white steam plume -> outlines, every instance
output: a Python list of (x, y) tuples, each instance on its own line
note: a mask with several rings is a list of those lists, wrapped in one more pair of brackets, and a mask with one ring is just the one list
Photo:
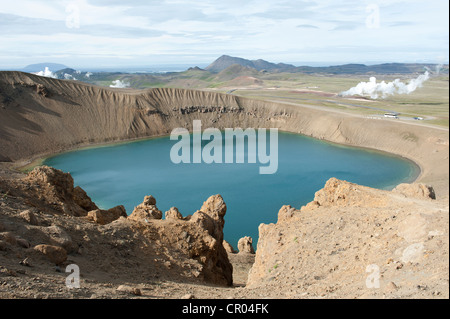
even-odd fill
[(46, 66), (44, 71), (40, 71), (34, 74), (41, 76), (53, 78), (57, 78), (57, 74), (56, 76), (53, 72), (50, 71), (48, 67), (47, 68)]
[(420, 75), (416, 78), (410, 80), (408, 84), (406, 84), (398, 79), (387, 83), (383, 81), (378, 83), (377, 82), (375, 77), (370, 77), (369, 82), (362, 82), (346, 91), (340, 93), (341, 96), (357, 95), (364, 96), (369, 96), (373, 99), (380, 97), (384, 98), (390, 95), (399, 94), (408, 94), (416, 90), (417, 88), (422, 87), (423, 82), (429, 79), (429, 73), (427, 70), (424, 74)]
[(125, 88), (130, 86), (130, 84), (125, 82), (123, 82), (120, 80), (114, 80), (112, 85), (110, 85), (110, 87), (115, 88)]

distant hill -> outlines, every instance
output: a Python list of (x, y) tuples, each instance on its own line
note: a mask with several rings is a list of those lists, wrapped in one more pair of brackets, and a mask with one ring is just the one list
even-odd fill
[[(255, 60), (249, 60), (237, 57), (232, 57), (227, 55), (223, 55), (204, 69), (213, 73), (219, 73), (233, 65), (238, 65), (260, 71), (264, 70), (274, 72), (308, 73), (309, 74), (317, 73), (334, 74), (365, 74), (369, 73), (384, 74), (401, 74), (420, 73), (426, 70), (435, 71), (437, 64), (405, 63), (388, 63), (372, 65), (358, 64), (348, 64), (322, 67), (302, 66), (295, 66), (290, 64), (280, 63), (275, 64), (261, 59)], [(448, 68), (445, 68), (440, 72), (448, 74)]]
[(42, 71), (46, 68), (44, 67), (48, 67), (50, 71), (57, 71), (59, 70), (68, 68), (68, 67), (62, 64), (52, 63), (40, 63), (36, 64), (32, 64), (28, 65), (21, 70), (21, 71), (28, 72), (37, 72)]
[(233, 79), (239, 76), (257, 76), (259, 72), (254, 68), (237, 64), (234, 64), (219, 72), (215, 78), (218, 81), (228, 81)]
[(384, 74), (401, 74), (422, 73), (428, 69), (435, 70), (436, 64), (403, 63), (384, 63), (386, 64), (369, 65), (369, 66), (362, 64), (347, 64), (334, 66), (320, 67), (300, 66), (290, 70), (291, 72), (312, 73), (344, 74), (365, 74), (369, 73)]
[(261, 59), (255, 60), (249, 60), (237, 57), (232, 57), (227, 55), (223, 55), (205, 68), (205, 70), (216, 73), (220, 72), (235, 64), (255, 69), (259, 71), (264, 70), (287, 70), (291, 68), (295, 68), (295, 66), (287, 64), (281, 63), (277, 64), (266, 61)]

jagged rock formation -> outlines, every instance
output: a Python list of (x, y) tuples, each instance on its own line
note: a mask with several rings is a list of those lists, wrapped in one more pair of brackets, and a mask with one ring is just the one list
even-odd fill
[(238, 249), (239, 253), (243, 253), (246, 254), (246, 253), (250, 254), (254, 254), (255, 252), (253, 246), (253, 240), (251, 237), (247, 236), (246, 236), (238, 240)]
[(52, 206), (57, 211), (63, 212), (68, 215), (79, 216), (86, 216), (87, 212), (86, 208), (90, 209), (92, 208), (97, 209), (97, 207), (83, 190), (79, 188), (74, 188), (74, 182), (72, 177), (69, 173), (65, 173), (47, 166), (41, 166), (32, 170), (24, 180), (27, 185), (28, 191), (28, 196), (37, 198), (41, 202), (43, 206), (48, 205)]
[(403, 183), (398, 185), (393, 189), (394, 192), (398, 192), (405, 195), (406, 196), (422, 198), (427, 198), (436, 199), (435, 191), (434, 190), (432, 186), (423, 184), (424, 183), (407, 184)]
[(213, 281), (217, 281), (217, 278), (224, 278), (227, 285), (231, 285), (233, 281), (232, 272), (232, 266), (228, 259), (228, 255), (223, 246), (223, 236), (224, 218), (227, 208), (222, 196), (218, 195), (214, 195), (204, 202), (200, 210), (194, 213), (190, 218), (188, 217), (189, 222), (196, 225), (205, 230), (208, 236), (206, 236), (206, 242), (211, 251), (217, 252), (215, 255), (208, 258), (209, 253), (204, 253), (204, 247), (200, 250), (196, 251), (193, 256), (195, 258), (199, 258), (205, 266)]
[[(287, 298), (315, 298), (319, 297), (360, 298), (394, 296), (408, 298), (420, 294), (419, 290), (434, 289), (421, 294), (429, 297), (448, 296), (448, 263), (440, 254), (448, 254), (448, 203), (436, 203), (428, 193), (418, 196), (415, 190), (425, 188), (420, 184), (402, 185), (402, 193), (378, 190), (331, 178), (324, 187), (317, 192), (313, 201), (299, 210), (286, 205), (280, 209), (277, 224), (261, 224), (259, 228), (259, 237), (255, 261), (248, 278), (247, 287), (252, 290), (261, 287), (272, 290), (282, 290)], [(375, 278), (379, 286), (373, 288), (371, 280)]]
[(156, 204), (156, 200), (153, 196), (149, 195), (144, 198), (143, 202), (136, 207), (135, 208), (132, 213), (129, 217), (131, 219), (139, 221), (147, 221), (147, 223), (149, 219), (161, 219), (162, 217), (162, 212), (157, 208)]
[[(171, 218), (161, 221), (161, 213), (156, 206), (156, 198), (148, 195), (128, 218), (123, 205), (106, 210), (97, 209), (89, 211), (81, 207), (96, 207), (80, 188), (74, 197), (73, 179), (69, 174), (50, 167), (42, 166), (34, 169), (24, 178), (17, 180), (0, 180), (0, 190), (5, 190), (0, 217), (0, 247), (2, 264), (18, 255), (22, 259), (28, 258), (28, 263), (44, 265), (49, 262), (61, 266), (66, 266), (69, 259), (76, 262), (84, 271), (87, 276), (95, 265), (114, 263), (117, 271), (108, 266), (102, 271), (113, 277), (128, 263), (144, 263), (148, 266), (138, 269), (137, 277), (146, 275), (169, 277), (173, 280), (200, 280), (219, 285), (232, 285), (232, 268), (222, 244), (224, 219), (227, 207), (220, 195), (211, 196), (194, 215), (183, 218)], [(158, 274), (162, 267), (167, 270), (164, 274)]]
[(87, 218), (98, 224), (103, 225), (108, 224), (122, 217), (126, 218), (127, 214), (125, 209), (123, 205), (118, 205), (118, 206), (105, 210), (98, 209), (92, 210), (88, 212)]

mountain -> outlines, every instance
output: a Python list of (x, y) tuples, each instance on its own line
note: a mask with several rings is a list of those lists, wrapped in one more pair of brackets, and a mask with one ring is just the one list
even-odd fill
[[(436, 72), (437, 64), (409, 63), (386, 63), (373, 65), (357, 64), (347, 64), (321, 67), (303, 66), (295, 66), (291, 64), (279, 63), (275, 64), (261, 59), (255, 60), (249, 60), (237, 57), (232, 57), (227, 55), (223, 55), (204, 69), (213, 73), (218, 73), (228, 68), (233, 65), (237, 64), (244, 67), (251, 68), (259, 71), (264, 70), (274, 72), (280, 72), (303, 73), (311, 74), (315, 73), (332, 74), (365, 74), (369, 73), (382, 74), (402, 74), (421, 73), (427, 70), (431, 70), (432, 72)], [(440, 72), (448, 75), (448, 64)]]
[(257, 76), (259, 72), (254, 68), (237, 64), (234, 64), (219, 72), (215, 78), (218, 81), (228, 81), (240, 76)]
[(322, 67), (300, 66), (290, 70), (290, 72), (298, 72), (311, 74), (314, 73), (341, 74), (365, 74), (369, 73), (384, 74), (402, 74), (421, 73), (427, 70), (435, 70), (437, 65), (435, 64), (406, 63), (405, 63), (386, 63), (382, 64), (373, 65), (355, 64), (348, 64)]
[(50, 71), (57, 71), (63, 69), (68, 68), (68, 67), (62, 64), (52, 63), (39, 63), (37, 64), (32, 64), (28, 65), (21, 70), (21, 71), (28, 72), (37, 72), (45, 70), (46, 67), (48, 67)]
[(204, 69), (214, 73), (218, 73), (235, 64), (237, 64), (246, 67), (253, 68), (259, 71), (264, 70), (278, 70), (282, 71), (283, 70), (287, 70), (291, 68), (295, 68), (295, 66), (287, 64), (281, 63), (277, 64), (266, 61), (261, 59), (255, 60), (249, 60), (237, 57), (232, 57), (227, 55), (223, 55), (216, 60)]

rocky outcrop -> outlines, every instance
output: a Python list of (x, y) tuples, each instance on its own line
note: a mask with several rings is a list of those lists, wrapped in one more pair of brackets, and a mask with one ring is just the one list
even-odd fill
[(87, 218), (98, 224), (103, 225), (110, 223), (120, 218), (121, 217), (127, 218), (126, 210), (125, 209), (123, 205), (119, 205), (117, 206), (107, 210), (96, 209), (88, 212)]
[(165, 219), (168, 220), (179, 220), (183, 219), (183, 217), (181, 213), (180, 213), (176, 207), (172, 207), (167, 211), (165, 213)]
[(436, 199), (435, 191), (434, 190), (432, 186), (421, 183), (416, 183), (410, 184), (402, 183), (395, 187), (392, 191), (400, 193), (408, 197), (413, 197), (425, 199)]
[[(205, 201), (199, 211), (184, 218), (177, 208), (173, 207), (165, 213), (166, 220), (161, 220), (162, 212), (156, 207), (156, 200), (152, 195), (145, 196), (143, 202), (136, 207), (131, 215), (127, 216), (125, 208), (121, 205), (105, 210), (98, 208), (81, 188), (74, 188), (72, 175), (46, 166), (36, 168), (25, 177), (18, 180), (0, 180), (0, 190), (5, 193), (0, 199), (2, 205), (0, 216), (0, 249), (6, 257), (21, 256), (28, 258), (27, 264), (44, 264), (50, 262), (63, 267), (68, 259), (80, 260), (83, 255), (88, 260), (83, 262), (85, 271), (94, 265), (103, 271), (119, 276), (128, 276), (120, 273), (121, 267), (129, 268), (130, 264), (140, 263), (145, 260), (146, 267), (156, 277), (163, 269), (172, 280), (188, 280), (228, 286), (232, 284), (232, 267), (222, 243), (226, 204), (220, 195), (212, 196)], [(111, 262), (116, 265), (111, 269)]]
[(247, 236), (244, 237), (239, 239), (238, 244), (238, 250), (241, 255), (241, 253), (246, 254), (254, 254), (255, 252), (253, 246), (253, 240), (251, 237)]
[[(448, 285), (440, 281), (448, 276), (448, 262), (443, 259), (438, 251), (448, 251), (448, 203), (442, 207), (429, 198), (429, 194), (423, 186), (411, 184), (401, 186), (400, 190), (388, 191), (378, 190), (331, 178), (322, 189), (317, 192), (314, 200), (300, 209), (284, 206), (279, 211), (277, 224), (260, 224), (255, 260), (248, 277), (247, 286), (250, 289), (262, 288), (273, 291), (283, 291), (283, 298), (378, 298), (394, 296), (406, 298), (420, 294), (417, 287), (432, 286), (435, 291), (427, 293), (423, 291), (423, 296), (447, 295)], [(377, 289), (368, 281), (373, 279), (376, 274)]]
[(184, 107), (177, 108), (173, 108), (172, 110), (181, 114), (203, 113), (239, 113), (243, 111), (243, 108), (239, 107), (217, 106), (182, 106)]
[(368, 187), (364, 188), (364, 187), (356, 184), (334, 178), (330, 178), (326, 183), (324, 188), (315, 193), (315, 197), (313, 202), (310, 207), (315, 205), (327, 207), (332, 206), (353, 207), (364, 206), (381, 207), (386, 206), (387, 202), (386, 197), (383, 193)]
[(156, 204), (156, 200), (153, 196), (149, 195), (144, 197), (144, 199), (142, 203), (135, 207), (132, 213), (128, 218), (133, 220), (142, 221), (153, 219), (161, 219), (162, 217), (162, 212), (157, 208)]
[(34, 247), (34, 250), (44, 255), (51, 262), (57, 265), (61, 264), (67, 260), (67, 252), (62, 248), (58, 246), (49, 245), (43, 244), (41, 244)]
[(227, 253), (223, 245), (223, 229), (225, 221), (224, 218), (227, 208), (225, 203), (221, 195), (215, 195), (208, 198), (203, 204), (200, 210), (196, 212), (188, 219), (190, 223), (194, 224), (203, 229), (207, 234), (203, 240), (206, 244), (197, 249), (192, 252), (192, 257), (200, 260), (204, 266), (204, 272), (207, 280), (221, 284), (232, 285), (233, 281), (232, 274), (233, 269), (228, 257)]
[(29, 173), (25, 179), (25, 181), (28, 185), (29, 191), (42, 201), (47, 205), (51, 205), (57, 210), (68, 215), (79, 216), (87, 216), (87, 209), (95, 208), (98, 207), (94, 204), (86, 193), (78, 187), (74, 189), (74, 182), (72, 177), (69, 173), (65, 173), (59, 170), (46, 166), (40, 166), (35, 168)]
[(82, 208), (87, 211), (90, 211), (98, 209), (97, 205), (95, 204), (87, 194), (81, 187), (78, 186), (73, 189), (73, 197), (75, 202)]
[(236, 253), (236, 252), (230, 243), (225, 240), (223, 242), (223, 246), (227, 253), (233, 254)]

